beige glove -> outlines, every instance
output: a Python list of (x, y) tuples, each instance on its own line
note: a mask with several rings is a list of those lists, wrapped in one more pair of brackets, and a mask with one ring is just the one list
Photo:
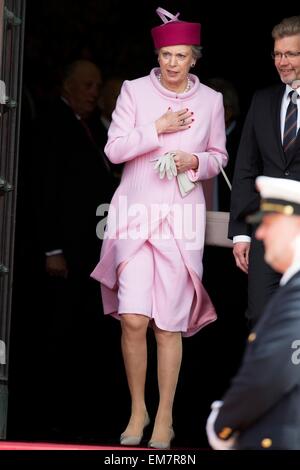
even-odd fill
[(175, 163), (173, 157), (174, 153), (167, 153), (162, 156), (158, 158), (154, 166), (154, 170), (159, 173), (160, 180), (164, 178), (166, 173), (168, 179), (170, 180), (175, 176), (177, 175), (177, 171)]
[(177, 180), (180, 192), (184, 198), (190, 191), (194, 189), (195, 183), (191, 182), (186, 174), (187, 173), (183, 173), (177, 174), (177, 170), (176, 165), (174, 161), (174, 153), (169, 152), (155, 160), (156, 162), (154, 166), (154, 170), (159, 173), (160, 179), (163, 179), (167, 174), (167, 178), (170, 180), (175, 176), (177, 176)]
[(186, 173), (181, 173), (177, 174), (177, 180), (179, 187), (180, 192), (182, 197), (185, 197), (189, 192), (193, 190), (196, 184), (189, 180), (188, 175), (187, 177)]

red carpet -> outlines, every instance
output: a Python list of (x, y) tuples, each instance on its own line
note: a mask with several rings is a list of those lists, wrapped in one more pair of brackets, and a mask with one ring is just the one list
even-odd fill
[(41, 442), (18, 442), (4, 441), (0, 441), (0, 451), (5, 450), (42, 450), (47, 450), (45, 451), (54, 450), (91, 450), (139, 450), (148, 450), (150, 449), (140, 447), (136, 448), (135, 447), (115, 446), (116, 447), (110, 446), (90, 445), (68, 444), (45, 443)]

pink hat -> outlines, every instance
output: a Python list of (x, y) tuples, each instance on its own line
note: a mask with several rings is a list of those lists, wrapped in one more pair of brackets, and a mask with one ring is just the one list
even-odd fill
[(151, 32), (155, 48), (158, 49), (165, 46), (180, 45), (200, 45), (200, 35), (201, 27), (200, 23), (191, 23), (178, 20), (179, 12), (175, 16), (160, 7), (156, 11), (162, 20), (164, 24), (152, 28)]

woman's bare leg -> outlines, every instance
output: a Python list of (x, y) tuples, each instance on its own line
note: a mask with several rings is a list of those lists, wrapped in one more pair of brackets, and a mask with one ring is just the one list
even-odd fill
[(142, 434), (147, 414), (145, 402), (145, 386), (147, 363), (147, 343), (146, 336), (149, 320), (146, 316), (139, 314), (123, 314), (121, 318), (122, 334), (121, 344), (127, 379), (131, 397), (131, 416), (128, 424), (122, 436), (139, 436)]
[(161, 330), (156, 327), (155, 334), (157, 345), (158, 381), (159, 391), (159, 404), (155, 420), (151, 441), (162, 442), (166, 442), (170, 441), (171, 436), (173, 403), (181, 365), (182, 355), (182, 337), (180, 332), (170, 332)]

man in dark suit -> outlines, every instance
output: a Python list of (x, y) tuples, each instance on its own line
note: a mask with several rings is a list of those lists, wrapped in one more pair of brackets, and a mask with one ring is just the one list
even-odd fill
[(51, 275), (67, 277), (69, 270), (75, 268), (88, 273), (95, 258), (99, 253), (99, 241), (96, 236), (96, 208), (103, 203), (109, 203), (113, 192), (114, 183), (106, 163), (106, 158), (102, 149), (100, 115), (97, 106), (101, 83), (101, 75), (97, 65), (85, 60), (79, 60), (70, 65), (66, 70), (63, 79), (61, 96), (53, 105), (41, 121), (40, 138), (43, 144), (43, 159), (45, 163), (44, 182), (44, 234), (46, 258), (46, 270)]
[[(100, 358), (105, 350), (105, 336), (102, 321), (102, 307), (99, 289), (90, 274), (99, 257), (101, 241), (97, 238), (96, 229), (99, 219), (96, 215), (97, 207), (102, 204), (109, 204), (116, 185), (116, 181), (107, 165), (102, 148), (100, 114), (97, 105), (101, 83), (101, 72), (94, 63), (84, 60), (78, 60), (67, 67), (62, 80), (61, 95), (40, 120), (38, 137), (43, 187), (42, 191), (40, 220), (42, 227), (41, 239), (45, 258), (45, 303), (39, 333), (43, 341), (42, 350), (46, 363), (42, 374), (48, 399), (47, 406), (50, 426), (63, 430), (65, 438), (72, 438), (72, 433), (79, 435), (91, 427), (91, 418), (97, 415), (97, 409), (101, 388), (101, 373), (105, 375)], [(103, 421), (99, 416), (97, 427)]]
[(300, 450), (300, 415), (299, 411), (300, 389), (300, 182), (278, 178), (261, 176), (257, 178), (257, 187), (261, 194), (261, 211), (249, 217), (252, 223), (263, 220), (256, 232), (256, 237), (265, 244), (265, 259), (277, 273), (281, 273), (280, 287), (270, 300), (263, 314), (248, 337), (248, 343), (242, 365), (238, 373), (234, 378), (222, 401), (214, 402), (207, 423), (207, 432), (210, 445), (217, 450), (239, 449), (281, 449)]
[(284, 20), (273, 28), (272, 34), (274, 41), (274, 50), (273, 55), (276, 68), (283, 84), (257, 92), (254, 96), (246, 119), (238, 152), (234, 175), (231, 202), (231, 213), (229, 227), (229, 237), (233, 239), (234, 245), (233, 252), (237, 266), (248, 275), (248, 300), (247, 317), (253, 325), (260, 316), (267, 301), (277, 288), (279, 281), (279, 275), (264, 262), (263, 246), (261, 242), (252, 238), (253, 230), (244, 220), (245, 214), (255, 210), (259, 204), (259, 197), (255, 187), (255, 178), (259, 175), (300, 180), (300, 99), (295, 99), (296, 109), (298, 116), (290, 130), (294, 135), (291, 145), (284, 149), (286, 115), (291, 99), (290, 92), (297, 91), (300, 95), (300, 16), (295, 16)]

